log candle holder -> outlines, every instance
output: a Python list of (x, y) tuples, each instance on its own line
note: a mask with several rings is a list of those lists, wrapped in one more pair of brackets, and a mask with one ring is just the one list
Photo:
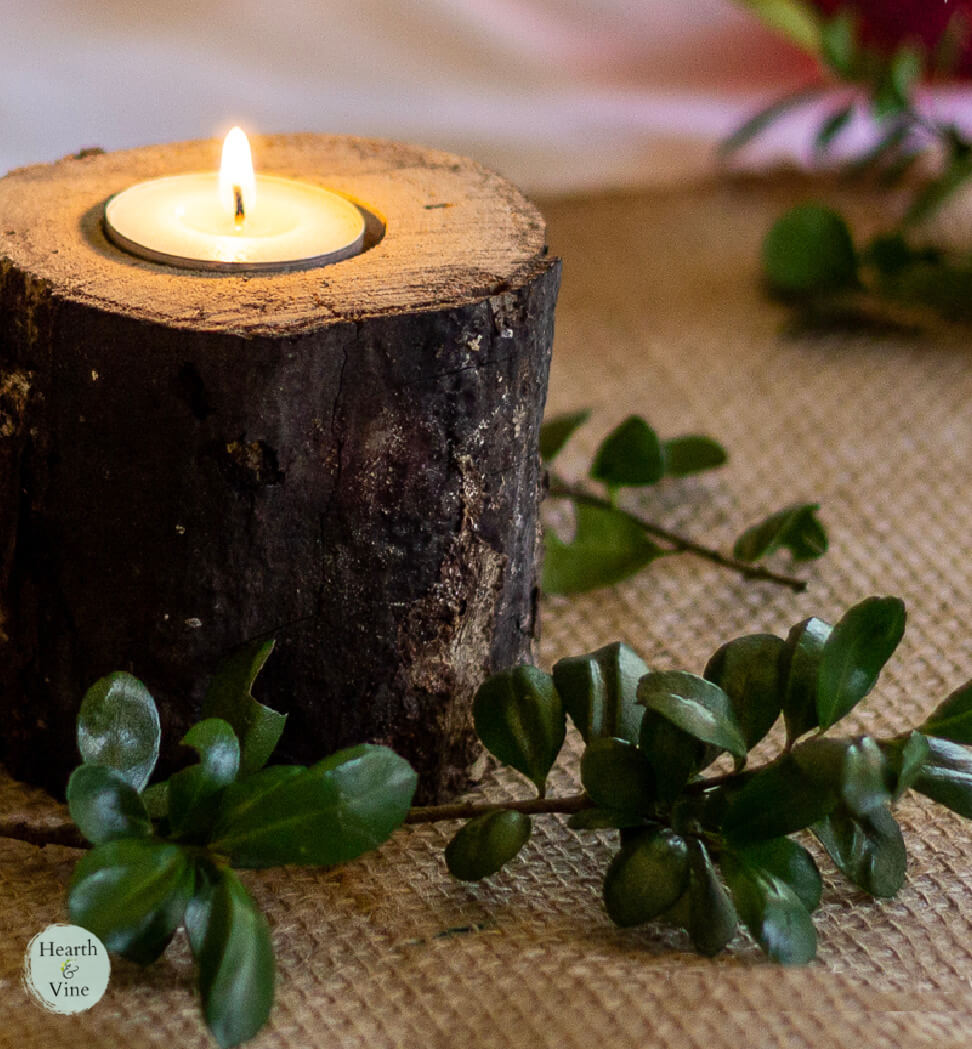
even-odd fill
[(107, 241), (101, 225), (105, 200), (139, 180), (213, 167), (219, 144), (199, 142), (74, 157), (0, 178), (0, 756), (14, 775), (61, 792), (77, 759), (73, 722), (84, 690), (102, 674), (125, 668), (143, 679), (159, 700), (168, 764), (199, 709), (207, 673), (241, 643), (273, 636), (278, 644), (260, 680), (258, 697), (290, 715), (277, 760), (313, 761), (340, 746), (367, 740), (389, 744), (416, 765), (423, 801), (441, 799), (465, 784), (476, 753), (470, 713), (472, 696), (486, 673), (529, 658), (537, 619), (539, 435), (546, 390), (560, 262), (546, 254), (543, 218), (512, 185), (466, 158), (384, 141), (300, 134), (256, 140), (260, 169), (325, 186), (354, 200), (366, 217), (365, 251), (333, 266), (272, 274), (192, 273), (134, 258)]

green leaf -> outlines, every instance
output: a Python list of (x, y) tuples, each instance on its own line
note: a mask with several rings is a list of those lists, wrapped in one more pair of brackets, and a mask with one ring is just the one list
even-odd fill
[(533, 666), (521, 666), (493, 675), (480, 686), (473, 703), (473, 715), (476, 732), (489, 751), (501, 761), (522, 773), (535, 784), (539, 794), (543, 796), (547, 776), (564, 742), (566, 725), (562, 701), (551, 677)]
[(893, 800), (897, 801), (905, 792), (912, 788), (930, 756), (929, 744), (925, 736), (917, 731), (913, 731), (904, 739), (889, 741), (884, 747), (889, 784)]
[(852, 607), (834, 627), (824, 646), (818, 674), (817, 712), (820, 726), (825, 729), (836, 723), (871, 691), (883, 667), (903, 637), (906, 615), (904, 603), (897, 597), (871, 597)]
[(686, 784), (706, 764), (707, 746), (695, 737), (684, 731), (662, 715), (651, 710), (645, 710), (639, 740), (639, 747), (646, 755), (654, 771), (655, 791), (661, 801), (671, 803), (681, 794)]
[(229, 723), (239, 740), (241, 749), (240, 774), (244, 776), (251, 774), (264, 766), (278, 743), (285, 726), (286, 716), (256, 701), (251, 694), (253, 683), (273, 650), (274, 641), (246, 644), (225, 660), (211, 680), (202, 707), (202, 718), (219, 718)]
[(701, 677), (682, 671), (662, 671), (646, 674), (638, 684), (638, 701), (665, 717), (675, 725), (696, 738), (741, 757), (747, 753), (746, 744), (731, 707), (729, 698), (722, 689)]
[(747, 120), (719, 145), (719, 154), (726, 157), (737, 151), (755, 138), (781, 117), (804, 104), (817, 98), (827, 90), (824, 84), (814, 84), (791, 92), (774, 101)]
[(207, 830), (215, 817), (219, 791), (235, 779), (239, 769), (240, 759), (240, 747), (236, 736), (228, 722), (218, 718), (209, 718), (194, 725), (181, 742), (195, 749), (200, 755), (200, 763), (176, 772), (168, 782), (168, 813), (173, 832), (182, 836), (201, 833)]
[(573, 594), (613, 585), (629, 577), (668, 552), (650, 539), (635, 519), (624, 512), (613, 508), (577, 504), (574, 509), (576, 525), (573, 539), (566, 544), (550, 529), (546, 530), (542, 588), (548, 594)]
[(575, 431), (590, 418), (590, 409), (577, 412), (559, 415), (545, 420), (541, 426), (539, 446), (540, 456), (542, 461), (549, 464), (558, 455)]
[(616, 737), (634, 742), (638, 740), (643, 711), (637, 700), (637, 682), (648, 670), (648, 666), (632, 649), (622, 642), (616, 642), (591, 653), (559, 660), (552, 668), (553, 681), (565, 708), (586, 743), (600, 737)]
[(161, 733), (158, 713), (154, 700), (144, 685), (136, 678), (126, 672), (116, 672), (100, 679), (86, 692), (79, 711), (77, 726), (77, 742), (84, 763), (113, 768), (138, 792), (146, 785), (157, 760)]
[(567, 823), (570, 828), (577, 830), (617, 829), (626, 829), (644, 826), (644, 819), (639, 815), (614, 809), (594, 808), (587, 808), (574, 813), (569, 816)]
[(963, 187), (972, 174), (972, 158), (963, 156), (953, 159), (945, 168), (939, 177), (927, 183), (924, 187), (914, 198), (901, 223), (903, 228), (909, 228), (922, 222), (941, 208), (947, 200)]
[(107, 948), (141, 964), (152, 962), (162, 953), (182, 919), (193, 888), (192, 866), (182, 848), (176, 845), (140, 838), (123, 838), (98, 845), (77, 863), (69, 885), (68, 906), (71, 922), (91, 931), (103, 941)]
[(786, 884), (794, 893), (808, 912), (812, 913), (819, 905), (822, 892), (822, 880), (816, 864), (809, 852), (797, 843), (786, 837), (781, 837), (732, 850), (736, 858), (750, 868), (759, 870)]
[(618, 926), (627, 927), (650, 921), (672, 906), (682, 895), (688, 885), (688, 848), (683, 838), (666, 829), (639, 832), (623, 846), (610, 865), (604, 880), (603, 893), (608, 914)]
[(695, 948), (703, 955), (714, 956), (727, 946), (737, 932), (738, 920), (731, 898), (723, 885), (704, 845), (696, 839), (689, 841), (689, 878), (687, 891), (689, 910), (688, 932)]
[(879, 897), (893, 897), (904, 883), (907, 864), (906, 849), (900, 829), (886, 806), (879, 806), (860, 816), (856, 816), (842, 806), (811, 828), (837, 866), (849, 880), (872, 895)]
[(416, 785), (416, 775), (407, 762), (386, 747), (364, 744), (341, 751), (307, 769), (297, 766), (272, 766), (226, 787), (212, 836), (211, 849), (228, 856), (235, 867), (264, 867), (290, 863), (325, 866), (345, 862), (382, 844), (406, 817)]
[(600, 738), (590, 741), (581, 760), (581, 780), (587, 793), (597, 806), (637, 815), (651, 813), (655, 802), (654, 773), (649, 759), (635, 744), (621, 739)]
[(274, 958), (269, 928), (266, 920), (233, 871), (221, 869), (207, 901), (201, 947), (196, 954), (203, 1011), (207, 1025), (221, 1047), (228, 1049), (253, 1037), (265, 1024), (272, 1008), (274, 993)]
[(705, 435), (687, 435), (665, 440), (662, 444), (662, 451), (665, 476), (681, 477), (718, 468), (727, 462), (728, 454), (725, 448), (717, 441)]
[(863, 818), (877, 809), (887, 807), (892, 797), (887, 784), (886, 761), (881, 749), (873, 738), (865, 736), (847, 746), (843, 760), (842, 799), (847, 809), (854, 817)]
[(924, 56), (918, 48), (910, 44), (903, 44), (893, 55), (889, 69), (889, 76), (890, 84), (898, 102), (903, 109), (910, 104), (912, 94), (916, 85), (921, 78), (924, 71)]
[(826, 152), (833, 143), (848, 126), (854, 116), (854, 105), (845, 105), (832, 112), (821, 125), (815, 137), (814, 144), (815, 150), (820, 153)]
[(726, 694), (747, 749), (751, 749), (764, 738), (778, 718), (782, 708), (782, 696), (780, 663), (785, 645), (784, 641), (775, 635), (757, 634), (737, 638), (720, 647), (707, 664), (704, 671), (704, 677), (722, 689)]
[(750, 9), (769, 26), (785, 35), (798, 46), (816, 56), (820, 53), (822, 47), (821, 34), (821, 18), (811, 6), (799, 0), (742, 0), (743, 4)]
[(922, 733), (959, 743), (972, 744), (972, 680), (954, 691), (942, 702), (920, 727)]
[(913, 782), (914, 789), (968, 819), (972, 819), (972, 751), (962, 745), (933, 737), (926, 737), (929, 754), (922, 769)]
[(752, 842), (781, 837), (807, 827), (823, 818), (836, 806), (839, 800), (839, 786), (809, 775), (791, 754), (753, 774), (738, 791), (730, 796), (721, 828), (726, 837), (738, 843)]
[(495, 873), (516, 856), (530, 836), (531, 824), (529, 816), (513, 810), (502, 810), (482, 815), (470, 820), (460, 829), (446, 847), (445, 858), (449, 871), (458, 879), (472, 881), (483, 879)]
[(101, 766), (84, 764), (76, 768), (69, 779), (66, 795), (71, 817), (83, 835), (95, 845), (120, 838), (149, 836), (152, 832), (152, 825), (141, 798), (135, 789), (114, 770)]
[(817, 702), (817, 687), (820, 662), (825, 644), (831, 633), (831, 626), (818, 618), (812, 617), (791, 628), (780, 656), (780, 671), (783, 693), (783, 711), (788, 741), (792, 742), (818, 725)]
[(857, 261), (853, 242), (848, 226), (842, 217), (831, 209), (818, 204), (808, 203), (791, 209), (775, 222), (763, 242), (762, 256), (765, 275), (772, 290), (784, 295), (797, 296), (818, 295), (852, 287), (857, 284)]
[(821, 26), (821, 51), (823, 59), (833, 72), (843, 80), (854, 78), (859, 61), (857, 37), (857, 21), (853, 13), (845, 10), (838, 13), (834, 17), (823, 22)]
[(600, 445), (591, 467), (590, 477), (613, 487), (654, 485), (663, 478), (665, 470), (664, 456), (662, 445), (656, 433), (642, 417), (631, 415), (611, 432)]
[(168, 796), (169, 782), (165, 780), (150, 785), (144, 788), (140, 796), (148, 814), (154, 819), (162, 819), (168, 815)]
[(829, 544), (826, 533), (816, 516), (819, 504), (797, 504), (778, 511), (745, 530), (735, 542), (733, 552), (737, 559), (748, 562), (755, 562), (783, 548), (788, 549), (794, 561), (800, 562), (818, 558), (826, 552)]
[(797, 894), (785, 881), (763, 868), (752, 866), (732, 852), (722, 855), (721, 867), (729, 887), (738, 915), (771, 960), (784, 964), (803, 964), (812, 960), (816, 954), (816, 933), (809, 913)]

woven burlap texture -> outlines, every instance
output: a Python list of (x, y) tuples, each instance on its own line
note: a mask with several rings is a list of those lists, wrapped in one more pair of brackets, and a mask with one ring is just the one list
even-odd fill
[[(806, 594), (744, 581), (692, 558), (669, 558), (616, 589), (543, 603), (542, 664), (622, 637), (655, 666), (699, 670), (719, 641), (753, 630), (780, 632), (810, 613), (832, 618), (868, 593), (899, 593), (910, 609), (905, 641), (854, 724), (881, 734), (911, 724), (972, 672), (969, 451), (972, 447), (972, 378), (968, 330), (958, 328), (801, 334), (786, 331), (786, 311), (763, 298), (758, 283), (758, 242), (775, 213), (814, 188), (795, 180), (712, 180), (646, 192), (546, 202), (552, 249), (566, 258), (550, 396), (551, 411), (590, 406), (594, 418), (564, 455), (563, 472), (577, 478), (601, 434), (631, 411), (645, 414), (664, 435), (704, 431), (720, 437), (732, 452), (729, 465), (717, 473), (660, 487), (647, 500), (659, 518), (726, 549), (744, 525), (789, 502), (820, 501), (832, 551), (808, 571)], [(907, 883), (895, 901), (872, 902), (824, 865), (825, 894), (816, 919), (820, 959), (802, 970), (773, 967), (742, 934), (718, 960), (693, 955), (683, 935), (659, 926), (621, 932), (611, 925), (600, 902), (600, 880), (612, 847), (610, 833), (574, 835), (559, 816), (535, 820), (532, 839), (508, 870), (477, 886), (451, 880), (441, 858), (454, 825), (406, 828), (376, 853), (338, 870), (292, 869), (246, 874), (246, 882), (270, 917), (278, 963), (277, 1006), (253, 1049), (429, 1047), (730, 1047), (968, 1047), (972, 1042), (972, 827), (928, 803), (908, 799), (899, 810), (911, 856)], [(47, 923), (65, 920), (64, 891), (77, 852), (0, 842), (0, 1044), (14, 1048), (210, 1046), (199, 1017), (188, 950), (181, 933), (163, 959), (147, 971), (116, 959), (108, 994), (92, 1011), (73, 1017), (50, 1016), (28, 1001), (19, 981), (25, 943)], [(42, 822), (62, 814), (43, 794), (0, 780), (0, 813)], [(577, 740), (573, 738), (553, 777), (553, 792), (576, 789)], [(476, 795), (499, 798), (529, 793), (515, 778), (493, 775)], [(855, 203), (869, 217), (867, 195)]]

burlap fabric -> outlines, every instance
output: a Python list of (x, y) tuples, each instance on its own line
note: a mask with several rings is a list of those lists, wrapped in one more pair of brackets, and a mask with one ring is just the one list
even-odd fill
[[(591, 406), (595, 418), (564, 459), (564, 471), (577, 475), (600, 434), (630, 411), (645, 413), (663, 434), (705, 430), (721, 438), (732, 452), (727, 469), (654, 492), (650, 501), (663, 519), (726, 548), (745, 524), (792, 501), (820, 500), (833, 545), (803, 595), (742, 580), (690, 558), (672, 558), (613, 590), (544, 603), (542, 663), (623, 637), (656, 666), (698, 670), (719, 641), (752, 630), (780, 631), (811, 613), (830, 617), (871, 592), (900, 594), (910, 609), (906, 639), (856, 724), (879, 733), (912, 723), (952, 687), (972, 676), (969, 450), (972, 446), (972, 372), (968, 329), (791, 335), (784, 331), (786, 312), (763, 299), (757, 281), (758, 242), (774, 213), (811, 189), (806, 183), (702, 181), (647, 193), (547, 201), (551, 246), (566, 258), (550, 400), (551, 410)], [(381, 1047), (730, 1047), (966, 1047), (972, 1043), (972, 826), (920, 800), (907, 800), (899, 811), (911, 852), (907, 884), (894, 902), (872, 902), (824, 866), (826, 889), (817, 920), (820, 960), (797, 971), (769, 965), (744, 935), (715, 961), (695, 957), (682, 935), (663, 928), (617, 931), (603, 912), (598, 889), (609, 850), (609, 834), (575, 836), (558, 817), (535, 820), (533, 838), (509, 870), (478, 886), (451, 881), (440, 858), (452, 825), (405, 829), (377, 853), (336, 871), (293, 869), (249, 874), (245, 880), (270, 915), (279, 966), (277, 1002), (269, 1028), (252, 1044), (260, 1049), (314, 1046)], [(91, 1012), (74, 1017), (48, 1016), (26, 999), (19, 977), (25, 943), (45, 924), (65, 918), (63, 895), (76, 852), (0, 842), (0, 1043), (6, 1047), (198, 1047), (210, 1044), (199, 1019), (187, 946), (180, 935), (161, 962), (146, 971), (116, 959), (108, 994)], [(42, 794), (5, 780), (0, 785), (0, 811), (41, 821), (61, 814)], [(511, 778), (493, 776), (479, 792), (495, 799), (525, 790)], [(565, 761), (554, 776), (556, 790), (577, 788)]]

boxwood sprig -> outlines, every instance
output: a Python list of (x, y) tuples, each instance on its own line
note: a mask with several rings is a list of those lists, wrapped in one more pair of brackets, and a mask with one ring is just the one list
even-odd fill
[(344, 862), (378, 846), (406, 819), (417, 778), (409, 763), (388, 748), (366, 744), (345, 749), (311, 766), (265, 765), (283, 732), (285, 717), (253, 699), (250, 687), (272, 648), (272, 642), (247, 646), (234, 655), (213, 678), (203, 706), (203, 717), (181, 740), (198, 754), (198, 761), (149, 786), (159, 752), (160, 726), (155, 702), (145, 685), (128, 673), (114, 673), (98, 681), (85, 695), (78, 715), (77, 736), (83, 763), (72, 773), (66, 790), (70, 815), (92, 848), (75, 867), (67, 895), (71, 921), (96, 933), (110, 950), (143, 965), (161, 956), (179, 926), (184, 924), (195, 961), (204, 1020), (221, 1047), (235, 1046), (255, 1035), (269, 1017), (274, 995), (274, 959), (269, 925), (234, 869), (293, 864), (330, 865)]
[[(623, 642), (556, 662), (550, 676), (526, 665), (492, 676), (479, 691), (475, 706), (475, 728), (494, 755), (529, 779), (539, 796), (514, 803), (413, 809), (408, 819), (467, 818), (445, 850), (447, 866), (458, 879), (474, 880), (492, 875), (514, 859), (529, 838), (532, 818), (547, 812), (570, 813), (568, 825), (577, 830), (617, 830), (617, 850), (603, 877), (603, 901), (610, 919), (624, 927), (662, 920), (684, 928), (698, 951), (712, 956), (728, 945), (742, 926), (775, 962), (804, 963), (816, 956), (817, 938), (811, 915), (820, 902), (822, 882), (814, 857), (793, 835), (810, 832), (848, 881), (875, 897), (893, 897), (905, 881), (908, 856), (893, 807), (910, 788), (972, 819), (972, 682), (960, 687), (916, 729), (887, 738), (834, 736), (829, 732), (869, 694), (905, 632), (905, 608), (897, 597), (870, 597), (852, 608), (833, 626), (815, 617), (796, 624), (785, 638), (762, 633), (733, 639), (716, 650), (701, 674), (653, 670)], [(568, 716), (586, 743), (579, 765), (584, 792), (560, 798), (545, 797), (545, 780), (558, 754)], [(781, 718), (786, 728), (777, 755), (763, 765), (750, 765), (749, 754)], [(702, 775), (721, 754), (732, 757), (732, 771)]]
[(619, 495), (626, 490), (646, 491), (662, 482), (717, 469), (729, 459), (725, 448), (713, 437), (693, 433), (663, 440), (642, 416), (631, 415), (603, 438), (597, 449), (588, 473), (590, 484), (571, 483), (558, 473), (553, 463), (575, 431), (590, 418), (588, 410), (547, 418), (540, 432), (540, 455), (548, 471), (548, 498), (573, 504), (574, 534), (567, 542), (552, 527), (546, 527), (542, 590), (549, 594), (573, 594), (611, 585), (629, 578), (661, 558), (681, 553), (699, 557), (751, 580), (768, 581), (799, 592), (806, 588), (806, 581), (756, 563), (784, 549), (795, 564), (820, 558), (828, 548), (828, 536), (817, 515), (817, 503), (797, 503), (778, 510), (748, 528), (736, 539), (731, 556), (645, 517), (641, 512), (619, 505)]

